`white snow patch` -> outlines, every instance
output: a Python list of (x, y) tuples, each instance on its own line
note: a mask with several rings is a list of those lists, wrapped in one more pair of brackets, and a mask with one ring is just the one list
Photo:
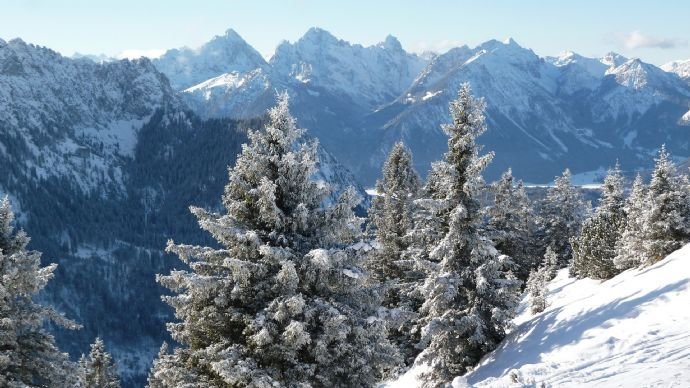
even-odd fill
[(382, 194), (378, 192), (375, 188), (368, 188), (370, 189), (365, 189), (366, 194), (373, 197), (374, 196), (381, 196)]
[[(571, 183), (575, 186), (587, 189), (597, 189), (601, 188), (604, 179), (609, 170), (603, 167), (599, 167), (598, 169), (574, 174), (571, 177)], [(553, 181), (545, 184), (535, 183), (524, 183), (525, 187), (542, 187), (546, 188), (556, 186)]]
[(440, 90), (439, 91), (433, 92), (431, 92), (427, 91), (425, 95), (422, 98), (423, 101), (425, 101), (434, 97), (442, 93), (444, 91)]
[[(690, 243), (649, 268), (629, 270), (605, 282), (588, 279), (577, 280), (568, 276), (567, 270), (561, 270), (556, 278), (549, 284), (548, 307), (544, 312), (533, 316), (529, 311), (527, 296), (522, 302), (514, 322), (517, 326), (497, 350), (486, 357), (474, 371), (465, 376), (467, 385), (473, 387), (649, 387), (654, 386), (677, 387), (687, 386), (690, 381), (690, 332), (686, 329), (690, 318), (688, 306), (690, 291)], [(419, 387), (418, 376), (424, 366), (416, 366), (386, 387)], [(461, 378), (455, 382), (460, 387), (466, 386)]]

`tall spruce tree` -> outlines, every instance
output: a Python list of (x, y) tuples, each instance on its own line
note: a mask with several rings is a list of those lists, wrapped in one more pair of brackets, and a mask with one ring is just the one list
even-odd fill
[(393, 147), (383, 167), (383, 177), (376, 183), (377, 196), (373, 199), (369, 214), (371, 224), (374, 228), (379, 249), (372, 251), (368, 264), (368, 268), (375, 281), (384, 282), (400, 280), (403, 275), (402, 270), (397, 263), (401, 258), (401, 254), (406, 250), (409, 244), (408, 233), (412, 226), (412, 206), (420, 186), (419, 176), (412, 166), (412, 157), (409, 151), (402, 143), (398, 142)]
[(499, 252), (512, 258), (517, 267), (515, 271), (518, 278), (523, 281), (527, 280), (531, 270), (538, 267), (539, 262), (534, 260), (530, 250), (531, 224), (534, 217), (530, 202), (525, 191), (522, 181), (515, 182), (510, 169), (502, 175), (500, 180), (492, 185), (492, 191), (494, 195), (494, 204), (487, 209), (487, 223), (486, 228), (488, 236), (494, 243)]
[(360, 222), (351, 211), (358, 201), (353, 190), (347, 190), (333, 206), (321, 207), (328, 193), (323, 183), (312, 181), (316, 159), (315, 144), (299, 144), (301, 133), (289, 112), (287, 94), (279, 95), (278, 105), (269, 111), (269, 122), (263, 130), (249, 132), (249, 139), (233, 168), (222, 199), (226, 214), (213, 214), (197, 208), (191, 208), (202, 228), (210, 232), (221, 248), (168, 244), (168, 251), (175, 253), (191, 267), (158, 278), (161, 283), (177, 294), (164, 298), (175, 310), (179, 322), (168, 324), (171, 335), (182, 345), (171, 354), (162, 351), (152, 370), (149, 382), (152, 387), (246, 387), (371, 386), (382, 378), (384, 372), (399, 361), (396, 349), (388, 342), (383, 322), (368, 318), (375, 314), (376, 300), (364, 286), (365, 278), (353, 254), (342, 248), (360, 234)]
[(540, 223), (542, 228), (543, 238), (542, 247), (551, 247), (558, 257), (559, 268), (566, 268), (572, 259), (572, 248), (569, 240), (578, 235), (590, 208), (590, 204), (585, 201), (577, 189), (571, 185), (571, 173), (567, 168), (563, 174), (555, 179), (555, 185), (548, 190), (546, 198), (542, 202), (540, 212)]
[(509, 270), (513, 262), (506, 256), (498, 253), (491, 242), (479, 233), (481, 217), (477, 195), (483, 184), (481, 173), (492, 158), (492, 154), (480, 156), (475, 139), (486, 130), (483, 100), (474, 98), (467, 83), (460, 88), (458, 98), (449, 104), (452, 123), (443, 127), (449, 137), (448, 150), (443, 161), (435, 165), (433, 197), (424, 200), (429, 203), (428, 209), (435, 209), (435, 216), (440, 222), (442, 238), (432, 248), (423, 267), (431, 270), (421, 290), (425, 300), (421, 308), (421, 345), (425, 350), (418, 360), (429, 364), (429, 369), (423, 376), (425, 386), (436, 386), (449, 382), (456, 376), (464, 374), (501, 341), (510, 325), (519, 296), (520, 283)]
[(389, 310), (386, 314), (390, 338), (400, 351), (407, 365), (411, 364), (418, 353), (414, 346), (418, 338), (411, 332), (415, 315), (419, 302), (412, 294), (417, 279), (411, 266), (405, 264), (403, 254), (409, 246), (410, 240), (409, 233), (413, 225), (412, 215), (413, 203), (420, 188), (420, 178), (412, 166), (412, 156), (409, 150), (400, 142), (394, 145), (384, 165), (382, 177), (376, 184), (377, 195), (373, 200), (369, 212), (370, 226), (373, 227), (378, 245), (378, 249), (370, 250), (367, 262), (367, 267), (373, 280), (381, 287), (383, 295), (382, 305)]
[(447, 220), (441, 216), (445, 209), (442, 199), (450, 188), (449, 183), (445, 178), (450, 172), (450, 165), (444, 162), (434, 162), (426, 182), (419, 192), (419, 198), (414, 201), (412, 215), (412, 228), (407, 235), (409, 243), (407, 249), (403, 253), (400, 263), (405, 270), (405, 277), (408, 283), (401, 295), (401, 304), (412, 314), (398, 315), (399, 326), (391, 332), (394, 341), (404, 357), (406, 365), (412, 365), (423, 348), (420, 344), (422, 328), (425, 324), (419, 315), (420, 309), (424, 302), (424, 283), (426, 278), (434, 274), (438, 263), (430, 255), (434, 248), (445, 236), (447, 229)]
[(120, 384), (115, 366), (112, 359), (111, 355), (105, 351), (105, 344), (98, 336), (92, 345), (88, 357), (82, 355), (79, 365), (81, 370), (83, 384), (85, 388), (119, 388)]
[(645, 213), (643, 230), (644, 242), (643, 265), (650, 265), (662, 259), (667, 255), (681, 247), (690, 240), (690, 215), (688, 209), (690, 205), (690, 200), (684, 180), (677, 174), (676, 169), (664, 145), (659, 152), (648, 190), (648, 198), (649, 204)]
[(76, 386), (78, 382), (76, 365), (69, 361), (67, 354), (59, 351), (52, 336), (44, 330), (44, 324), (48, 321), (72, 330), (79, 326), (68, 320), (53, 309), (36, 303), (34, 298), (46, 285), (53, 276), (56, 265), (40, 267), (40, 252), (26, 250), (30, 238), (22, 231), (15, 232), (13, 224), (14, 216), (8, 199), (6, 196), (0, 203), (0, 387), (61, 387)]
[(592, 215), (583, 225), (580, 235), (572, 238), (571, 242), (573, 249), (573, 259), (571, 267), (572, 274), (578, 277), (589, 277), (595, 279), (609, 279), (620, 272), (615, 265), (616, 247), (620, 244), (626, 221), (623, 179), (618, 163), (609, 172), (603, 183), (600, 204)]
[(616, 246), (616, 255), (614, 258), (614, 265), (620, 271), (639, 266), (641, 264), (645, 246), (644, 226), (648, 204), (648, 192), (640, 174), (638, 174), (635, 179), (632, 186), (631, 192), (625, 203), (624, 209), (626, 216), (625, 226), (621, 234), (621, 238)]

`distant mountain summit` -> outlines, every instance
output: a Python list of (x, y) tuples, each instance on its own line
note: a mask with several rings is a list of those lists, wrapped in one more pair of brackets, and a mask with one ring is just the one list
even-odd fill
[(279, 77), (287, 77), (284, 81), (304, 83), (315, 89), (323, 89), (332, 94), (347, 97), (353, 103), (369, 109), (374, 109), (396, 97), (411, 83), (427, 62), (416, 55), (405, 52), (397, 39), (389, 35), (383, 42), (372, 46), (365, 47), (338, 39), (325, 30), (313, 28), (295, 43), (283, 42), (277, 49), (270, 62), (273, 73)]
[(232, 72), (246, 72), (266, 65), (264, 58), (238, 34), (233, 29), (228, 29), (224, 35), (216, 36), (211, 40), (197, 49), (183, 48), (169, 50), (159, 58), (155, 59), (154, 63), (159, 70), (167, 75), (173, 88), (177, 90), (182, 90), (219, 75)]
[(690, 59), (686, 60), (681, 60), (670, 62), (661, 66), (662, 69), (668, 72), (675, 73), (680, 77), (686, 80), (690, 80)]

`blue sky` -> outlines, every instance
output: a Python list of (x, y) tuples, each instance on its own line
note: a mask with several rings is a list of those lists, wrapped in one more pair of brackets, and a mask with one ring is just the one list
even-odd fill
[(165, 49), (184, 46), (196, 47), (232, 27), (266, 57), (270, 55), (281, 40), (296, 41), (309, 27), (317, 26), (328, 30), (341, 39), (366, 45), (382, 41), (388, 33), (397, 36), (406, 50), (418, 52), (426, 50), (443, 51), (450, 47), (465, 44), (473, 46), (492, 38), (501, 39), (512, 37), (522, 46), (532, 48), (538, 55), (555, 55), (565, 50), (571, 50), (587, 56), (600, 56), (612, 50), (659, 65), (674, 59), (690, 59), (690, 1), (582, 0), (578, 1), (496, 0), (467, 1), (433, 0), (420, 1), (392, 0), (347, 1), (311, 0), (240, 1), (236, 0), (128, 0), (110, 1), (88, 0), (0, 0), (0, 38), (7, 40), (18, 36), (26, 41), (50, 47), (64, 54), (82, 53), (132, 56), (142, 53), (159, 53)]

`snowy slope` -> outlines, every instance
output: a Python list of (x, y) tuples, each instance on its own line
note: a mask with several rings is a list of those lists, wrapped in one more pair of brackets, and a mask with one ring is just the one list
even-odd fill
[(690, 244), (651, 267), (639, 270), (631, 270), (603, 283), (589, 279), (579, 280), (567, 277), (564, 270), (550, 285), (549, 306), (545, 312), (533, 316), (525, 310), (516, 319), (517, 328), (497, 351), (483, 362), (481, 366), (467, 377), (468, 382), (477, 386), (509, 386), (510, 375), (514, 373), (523, 384), (544, 382), (551, 386), (685, 386), (690, 385), (690, 332), (688, 332), (690, 291)]
[[(516, 327), (497, 350), (485, 358), (477, 369), (466, 376), (455, 380), (454, 386), (491, 387), (650, 387), (654, 386), (675, 387), (690, 387), (690, 333), (687, 326), (690, 321), (690, 244), (651, 267), (638, 270), (630, 270), (605, 282), (588, 279), (579, 280), (567, 277), (567, 270), (562, 270), (549, 286), (548, 307), (543, 313), (532, 315), (527, 308), (528, 300), (523, 301), (519, 315), (515, 318)], [(416, 385), (415, 375), (417, 368), (387, 387), (412, 387)]]

